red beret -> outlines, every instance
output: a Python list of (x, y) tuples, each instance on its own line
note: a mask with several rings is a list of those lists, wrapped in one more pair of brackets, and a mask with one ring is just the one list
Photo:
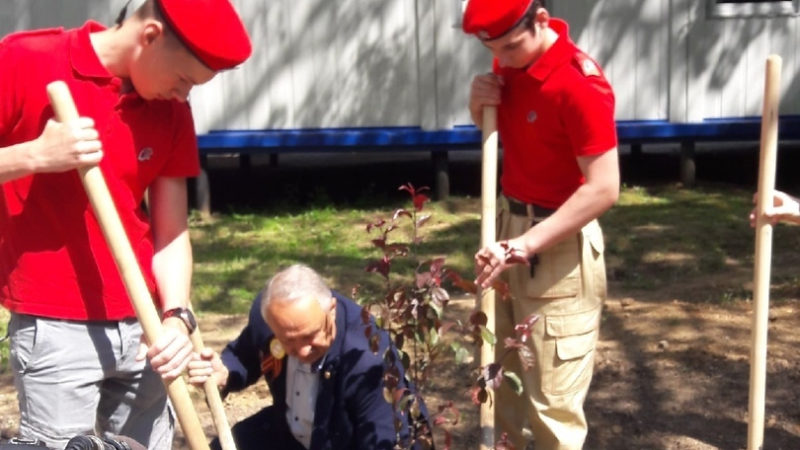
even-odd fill
[(533, 2), (533, 0), (469, 0), (465, 9), (462, 22), (463, 32), (470, 34), (475, 34), (480, 40), (492, 40), (504, 35), (519, 23)]
[(198, 59), (211, 69), (215, 71), (232, 68), (244, 62), (253, 53), (249, 36), (240, 18), (229, 0), (155, 0), (169, 26)]

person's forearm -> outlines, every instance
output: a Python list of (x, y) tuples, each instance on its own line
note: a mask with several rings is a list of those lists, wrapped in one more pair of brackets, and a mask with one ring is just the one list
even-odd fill
[(94, 121), (89, 118), (80, 118), (67, 124), (59, 123), (53, 120), (48, 120), (41, 135), (34, 139), (4, 148), (0, 148), (0, 183), (2, 183), (35, 173), (52, 172), (63, 172), (80, 167), (97, 165), (101, 160), (103, 154), (98, 132), (94, 127)]
[(513, 248), (521, 248), (526, 256), (529, 257), (546, 249), (570, 235), (574, 234), (591, 221), (599, 217), (615, 203), (619, 195), (620, 180), (617, 149), (614, 148), (598, 155), (585, 157), (578, 157), (577, 162), (585, 178), (585, 182), (548, 218), (530, 229), (511, 243)]
[(190, 295), (192, 270), (192, 253), (188, 229), (174, 239), (156, 251), (153, 260), (152, 267), (164, 311), (177, 307), (188, 307)]
[(600, 216), (614, 204), (618, 197), (618, 190), (612, 183), (596, 185), (585, 184), (578, 188), (560, 208), (549, 217), (530, 229), (519, 238), (526, 254), (530, 256), (543, 251), (567, 237), (576, 233), (587, 224)]
[(793, 223), (800, 224), (800, 198), (789, 196), (789, 197), (793, 203), (793, 210), (791, 216), (788, 217), (787, 220)]
[(29, 150), (31, 146), (35, 145), (35, 141), (29, 141), (0, 149), (0, 183), (4, 183), (10, 181), (35, 173), (35, 163), (34, 159), (30, 157), (31, 153)]
[(149, 187), (150, 211), (155, 253), (151, 264), (164, 310), (179, 307), (185, 307), (189, 304), (192, 272), (192, 252), (188, 228), (186, 183), (184, 178), (159, 177)]
[(800, 201), (797, 200), (799, 199), (793, 199), (798, 202), (797, 205), (797, 210), (792, 213), (792, 214), (785, 217), (785, 220), (791, 223), (798, 224), (800, 224)]

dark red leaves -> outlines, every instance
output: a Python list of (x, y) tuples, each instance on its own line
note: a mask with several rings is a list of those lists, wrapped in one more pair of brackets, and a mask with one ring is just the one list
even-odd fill
[(391, 263), (389, 259), (385, 255), (383, 259), (378, 260), (374, 260), (369, 263), (365, 269), (367, 272), (371, 272), (380, 273), (383, 277), (388, 279), (390, 270)]

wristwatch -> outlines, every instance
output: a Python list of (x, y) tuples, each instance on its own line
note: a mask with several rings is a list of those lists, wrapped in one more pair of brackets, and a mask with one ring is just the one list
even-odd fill
[(193, 313), (190, 309), (182, 307), (177, 307), (165, 311), (162, 315), (162, 320), (172, 317), (176, 317), (182, 320), (187, 328), (190, 335), (197, 327), (197, 323)]

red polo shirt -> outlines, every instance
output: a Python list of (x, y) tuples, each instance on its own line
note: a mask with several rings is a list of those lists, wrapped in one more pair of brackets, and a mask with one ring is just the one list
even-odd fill
[(614, 117), (614, 94), (597, 63), (576, 47), (569, 37), (567, 23), (557, 19), (550, 19), (550, 27), (559, 34), (559, 38), (537, 61), (526, 69), (501, 68), (495, 59), (493, 70), (504, 78), (501, 104), (498, 109), (498, 132), (503, 145), (503, 159), (501, 184), (504, 194), (524, 202), (555, 209), (565, 202), (585, 180), (575, 157), (597, 155), (617, 147), (617, 141)]
[[(31, 140), (40, 135), (47, 120), (54, 116), (44, 88), (51, 81), (64, 80), (69, 86), (80, 114), (94, 119), (105, 152), (100, 165), (126, 231), (151, 291), (156, 292), (152, 272), (153, 242), (148, 219), (141, 206), (145, 190), (158, 176), (179, 177), (195, 176), (199, 170), (196, 139), (189, 106), (175, 101), (145, 101), (134, 92), (120, 94), (122, 81), (109, 73), (101, 64), (90, 43), (89, 33), (104, 29), (99, 23), (87, 22), (82, 28), (70, 30), (54, 29), (12, 34), (0, 42), (0, 148)], [(65, 319), (115, 320), (135, 315), (119, 274), (76, 171), (28, 176), (3, 184), (0, 199), (0, 303), (13, 312)]]

